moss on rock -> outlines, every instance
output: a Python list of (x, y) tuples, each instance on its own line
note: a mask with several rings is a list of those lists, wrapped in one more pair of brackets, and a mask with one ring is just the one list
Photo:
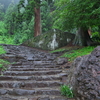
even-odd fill
[(74, 39), (75, 35), (67, 32), (61, 32), (63, 31), (52, 29), (54, 30), (51, 30), (45, 33), (31, 39), (30, 39), (23, 43), (25, 45), (38, 48), (46, 50), (54, 50), (61, 47), (66, 45)]

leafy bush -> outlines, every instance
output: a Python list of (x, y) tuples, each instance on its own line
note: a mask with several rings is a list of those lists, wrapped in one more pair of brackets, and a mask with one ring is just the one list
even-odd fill
[[(28, 38), (28, 34), (26, 33), (22, 34), (24, 33), (17, 34), (17, 32), (14, 36), (13, 42), (15, 43), (13, 44), (20, 44), (27, 40)], [(26, 30), (25, 29), (25, 31), (26, 31)]]
[(0, 44), (14, 44), (13, 40), (13, 36), (0, 36)]
[(33, 16), (30, 22), (31, 23), (26, 24), (28, 23), (24, 22), (22, 24), (22, 29), (17, 29), (17, 30), (14, 35), (14, 39), (13, 40), (15, 44), (20, 44), (27, 40), (28, 39), (32, 37), (33, 37), (33, 32), (34, 32), (33, 28), (34, 24), (34, 18)]
[(20, 42), (21, 37), (22, 38), (21, 34), (15, 34), (14, 37), (13, 41), (15, 44), (19, 44)]
[(71, 86), (63, 85), (61, 87), (61, 95), (63, 95), (69, 98), (73, 98), (74, 96), (72, 89), (69, 87)]
[(0, 46), (0, 54), (5, 54), (7, 52), (2, 48), (4, 47)]
[(4, 59), (0, 59), (0, 71), (4, 71), (8, 68), (7, 67), (10, 63), (7, 61), (2, 60)]
[(100, 33), (99, 32), (95, 32), (93, 33), (92, 34), (92, 40), (96, 42), (100, 42)]
[(5, 28), (5, 23), (2, 21), (0, 21), (0, 35), (4, 35), (8, 32), (7, 31)]

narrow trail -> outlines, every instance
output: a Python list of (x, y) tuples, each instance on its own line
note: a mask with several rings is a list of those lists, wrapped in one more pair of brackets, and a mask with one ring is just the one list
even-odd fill
[(3, 76), (0, 76), (0, 100), (75, 100), (73, 99), (67, 99), (66, 97), (62, 96), (61, 95), (60, 90), (60, 86), (65, 83), (62, 81), (63, 77), (67, 77), (67, 74), (65, 70), (60, 67), (55, 61), (58, 55), (52, 54), (45, 52), (41, 51), (31, 48), (23, 46), (19, 46), (5, 45), (4, 48), (5, 48), (7, 52), (5, 55), (5, 59), (6, 59), (11, 62), (16, 62), (9, 66), (8, 70), (3, 73)]

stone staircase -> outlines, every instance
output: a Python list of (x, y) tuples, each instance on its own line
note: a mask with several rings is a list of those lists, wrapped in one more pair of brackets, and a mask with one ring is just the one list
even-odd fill
[(62, 80), (63, 77), (67, 77), (67, 73), (58, 65), (56, 64), (55, 59), (58, 56), (53, 54), (52, 54), (36, 50), (35, 49), (23, 46), (16, 46), (6, 45), (4, 46), (7, 52), (7, 53), (2, 57), (11, 62), (16, 62), (9, 66), (10, 67), (6, 70), (8, 71), (3, 72), (3, 76), (0, 76), (0, 100), (75, 100), (73, 99), (69, 99), (63, 96), (61, 96), (60, 90), (60, 86), (64, 84)]

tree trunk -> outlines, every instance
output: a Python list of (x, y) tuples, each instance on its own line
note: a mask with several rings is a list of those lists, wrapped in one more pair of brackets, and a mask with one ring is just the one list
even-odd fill
[(35, 37), (41, 34), (41, 20), (40, 11), (40, 7), (36, 8), (35, 6), (34, 10), (35, 14), (35, 18), (34, 21), (35, 19), (34, 30), (34, 37)]
[(73, 44), (75, 45), (84, 46), (88, 46), (92, 45), (93, 42), (92, 41), (89, 35), (88, 30), (87, 28), (81, 27), (78, 29), (78, 33), (77, 31)]

